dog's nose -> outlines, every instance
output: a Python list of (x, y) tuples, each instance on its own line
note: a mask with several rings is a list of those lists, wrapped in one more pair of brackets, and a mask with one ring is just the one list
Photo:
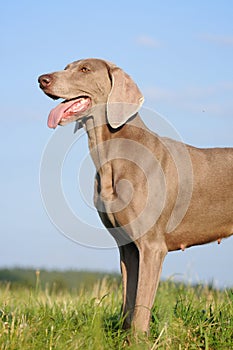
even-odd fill
[(38, 79), (38, 83), (39, 81), (40, 86), (42, 89), (47, 87), (51, 84), (52, 80), (52, 79), (51, 75), (47, 74), (45, 75), (41, 75)]

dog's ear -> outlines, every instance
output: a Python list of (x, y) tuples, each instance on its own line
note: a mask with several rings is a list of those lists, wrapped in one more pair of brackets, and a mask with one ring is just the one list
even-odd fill
[(139, 89), (130, 76), (121, 69), (113, 65), (110, 67), (109, 74), (110, 74), (112, 85), (110, 93), (108, 97), (107, 106), (107, 118), (109, 123), (112, 128), (117, 128), (124, 124), (125, 122), (139, 110), (144, 101), (144, 98)]

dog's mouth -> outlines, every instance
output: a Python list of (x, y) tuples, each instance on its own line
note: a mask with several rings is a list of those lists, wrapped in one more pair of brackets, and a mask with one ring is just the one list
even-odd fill
[[(57, 106), (53, 109), (51, 111), (48, 117), (48, 127), (50, 128), (54, 128), (54, 129), (59, 125), (65, 125), (69, 123), (77, 120), (86, 115), (86, 111), (91, 107), (91, 101), (90, 97), (86, 96), (81, 96), (70, 100), (66, 100), (62, 102)], [(55, 97), (54, 95), (53, 98)]]

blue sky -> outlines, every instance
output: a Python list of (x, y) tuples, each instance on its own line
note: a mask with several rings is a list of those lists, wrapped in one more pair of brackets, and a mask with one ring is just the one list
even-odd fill
[[(0, 3), (1, 51), (1, 81), (0, 85), (1, 101), (1, 148), (0, 152), (1, 168), (0, 176), (1, 190), (1, 242), (0, 267), (20, 265), (27, 267), (94, 269), (113, 271), (118, 271), (119, 259), (116, 249), (107, 250), (84, 247), (71, 241), (58, 232), (49, 219), (43, 206), (40, 193), (39, 178), (40, 164), (43, 151), (53, 132), (46, 126), (48, 111), (57, 104), (42, 94), (38, 87), (37, 78), (40, 74), (62, 69), (70, 62), (81, 58), (98, 57), (114, 62), (132, 76), (139, 86), (145, 97), (145, 106), (156, 111), (165, 117), (176, 129), (185, 142), (201, 147), (214, 146), (233, 146), (233, 68), (233, 4), (230, 0), (216, 1), (144, 1), (90, 2), (72, 1), (10, 1)], [(233, 239), (229, 238), (219, 246), (214, 244), (168, 255), (164, 264), (163, 277), (179, 276), (185, 280), (208, 281), (215, 280), (218, 286), (232, 285)], [(85, 136), (81, 144), (83, 151), (87, 152)], [(84, 205), (82, 209), (84, 217), (87, 210)]]

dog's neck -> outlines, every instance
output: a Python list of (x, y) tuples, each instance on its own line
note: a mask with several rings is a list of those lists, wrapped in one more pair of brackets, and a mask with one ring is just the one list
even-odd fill
[(126, 138), (126, 133), (128, 128), (134, 126), (138, 128), (146, 128), (145, 124), (142, 121), (138, 113), (129, 119), (126, 124), (116, 129), (112, 128), (107, 121), (107, 119), (105, 111), (100, 109), (98, 112), (86, 118), (83, 122), (85, 128), (88, 136), (88, 142), (90, 153), (97, 170), (104, 164), (108, 161), (108, 151), (111, 146), (111, 140), (119, 138)]

